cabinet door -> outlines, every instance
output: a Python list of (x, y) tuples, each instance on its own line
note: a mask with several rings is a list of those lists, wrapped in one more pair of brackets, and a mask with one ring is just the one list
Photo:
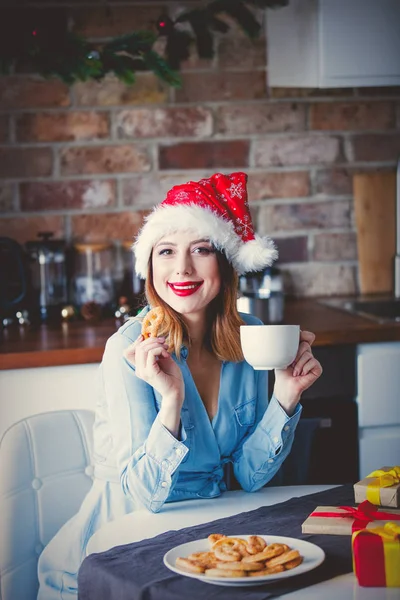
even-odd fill
[(386, 342), (388, 343), (362, 344), (357, 347), (357, 382), (358, 387), (357, 396), (359, 423), (360, 427), (387, 425), (400, 425), (400, 342)]
[(68, 409), (88, 409), (95, 410), (97, 398), (98, 364), (83, 364), (81, 365), (74, 365), (7, 370), (0, 371), (0, 440), (6, 429), (19, 420), (32, 415), (50, 411)]
[(364, 428), (359, 430), (360, 466), (360, 478), (364, 478), (375, 470), (385, 466), (394, 466), (400, 464), (400, 427), (377, 427), (375, 428)]
[(372, 0), (320, 0), (320, 41), (321, 45), (320, 62), (322, 86), (336, 85), (337, 79), (343, 86), (347, 85), (385, 85), (400, 78), (400, 0), (386, 0), (379, 2)]
[(320, 87), (391, 86), (400, 84), (400, 0), (290, 0), (287, 6), (268, 10), (266, 19), (267, 39), (268, 83), (270, 87)]

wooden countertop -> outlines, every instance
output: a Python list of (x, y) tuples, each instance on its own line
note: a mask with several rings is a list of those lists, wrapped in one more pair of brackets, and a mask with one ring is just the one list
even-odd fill
[[(57, 325), (46, 325), (22, 327), (14, 325), (1, 331), (0, 338), (0, 370), (63, 365), (94, 363), (100, 362), (106, 341), (118, 328), (122, 323), (112, 318), (92, 324), (80, 321), (64, 323)], [(315, 346), (367, 343), (390, 341), (400, 341), (400, 323), (392, 323), (380, 324), (372, 320), (356, 316), (336, 309), (321, 305), (316, 299), (286, 300), (284, 322), (290, 324), (300, 324), (301, 328), (313, 331), (316, 335)]]

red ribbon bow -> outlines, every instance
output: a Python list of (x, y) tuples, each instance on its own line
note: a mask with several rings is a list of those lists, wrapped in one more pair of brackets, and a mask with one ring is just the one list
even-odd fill
[(352, 532), (354, 532), (365, 528), (370, 521), (378, 520), (391, 521), (396, 520), (400, 520), (400, 515), (379, 511), (376, 510), (376, 506), (365, 499), (358, 507), (341, 506), (337, 507), (346, 512), (341, 513), (329, 512), (315, 512), (311, 513), (311, 517), (347, 518), (354, 518), (354, 521), (352, 525)]

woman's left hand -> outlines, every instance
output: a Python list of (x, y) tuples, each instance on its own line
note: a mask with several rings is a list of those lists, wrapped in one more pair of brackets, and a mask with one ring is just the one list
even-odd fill
[(311, 332), (307, 331), (301, 331), (298, 351), (295, 359), (291, 365), (285, 369), (275, 369), (275, 378), (274, 395), (289, 416), (293, 413), (300, 399), (302, 393), (307, 389), (319, 378), (322, 373), (322, 368), (320, 363), (313, 355), (311, 346), (315, 339), (315, 335)]

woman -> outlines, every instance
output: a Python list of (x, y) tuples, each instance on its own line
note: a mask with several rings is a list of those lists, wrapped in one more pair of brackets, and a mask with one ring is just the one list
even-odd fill
[[(137, 273), (146, 279), (146, 294), (149, 305), (135, 318), (128, 321), (108, 340), (100, 369), (99, 399), (94, 430), (95, 442), (95, 478), (78, 514), (63, 527), (44, 550), (39, 560), (40, 600), (76, 598), (78, 572), (90, 536), (107, 521), (142, 507), (158, 513), (166, 502), (219, 496), (226, 488), (224, 477), (225, 465), (231, 462), (236, 479), (247, 492), (256, 491), (271, 479), (289, 453), (300, 414), (299, 396), (321, 375), (322, 368), (310, 351), (314, 335), (309, 332), (301, 332), (297, 357), (289, 369), (277, 371), (273, 397), (268, 401), (266, 371), (256, 371), (244, 361), (240, 345), (239, 327), (242, 323), (259, 324), (259, 320), (249, 315), (239, 315), (236, 309), (237, 277), (240, 273), (261, 269), (273, 261), (276, 252), (271, 240), (254, 235), (247, 199), (245, 173), (234, 173), (230, 175), (215, 174), (212, 178), (173, 187), (165, 199), (149, 216), (135, 243)], [(164, 319), (157, 337), (143, 338), (141, 332), (143, 317), (155, 305), (164, 308)]]

